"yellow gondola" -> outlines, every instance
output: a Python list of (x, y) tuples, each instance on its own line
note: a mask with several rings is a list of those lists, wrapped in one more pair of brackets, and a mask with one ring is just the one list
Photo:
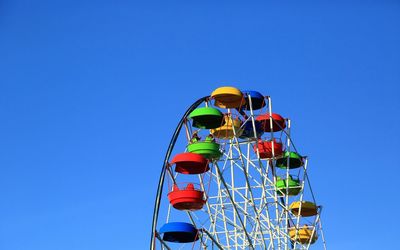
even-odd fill
[[(304, 201), (300, 202), (301, 201), (295, 201), (297, 202), (293, 202), (289, 207), (289, 209), (295, 216), (299, 216), (299, 215), (303, 217), (313, 216), (317, 214), (318, 212), (318, 208), (316, 204), (308, 201)], [(301, 210), (300, 208), (301, 205)], [(299, 213), (300, 211), (300, 215)]]
[(243, 134), (243, 129), (240, 128), (242, 123), (238, 118), (234, 119), (230, 117), (225, 115), (224, 120), (225, 118), (225, 124), (222, 126), (215, 129), (211, 129), (210, 131), (212, 135), (216, 138), (223, 139), (231, 139), (234, 137), (235, 133), (237, 137), (241, 136), (242, 132)]
[(297, 230), (295, 229), (297, 228), (290, 228), (289, 231), (289, 235), (292, 241), (296, 241), (302, 244), (311, 244), (315, 243), (318, 238), (317, 233), (314, 228), (315, 227), (304, 225), (303, 227)]
[(239, 89), (232, 87), (220, 87), (213, 91), (211, 95), (211, 98), (215, 100), (215, 106), (222, 108), (237, 108), (245, 104), (243, 94)]

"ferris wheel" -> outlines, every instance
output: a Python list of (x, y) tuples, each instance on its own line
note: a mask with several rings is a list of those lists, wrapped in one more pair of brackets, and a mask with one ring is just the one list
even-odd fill
[(322, 207), (316, 202), (307, 173), (308, 169), (308, 158), (298, 151), (291, 136), (291, 121), (277, 113), (273, 113), (271, 97), (263, 95), (256, 91), (242, 90), (232, 87), (219, 87), (209, 96), (201, 98), (192, 104), (181, 119), (173, 135), (164, 160), (157, 191), (153, 217), (150, 249), (307, 249), (311, 248), (326, 249), (321, 220)]

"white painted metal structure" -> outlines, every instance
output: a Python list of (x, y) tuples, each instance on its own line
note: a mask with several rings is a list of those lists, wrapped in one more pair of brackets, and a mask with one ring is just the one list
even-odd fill
[[(192, 182), (196, 177), (201, 188), (207, 195), (207, 201), (202, 210), (185, 212), (176, 210), (170, 205), (166, 195), (171, 184), (186, 179), (169, 168), (162, 175), (161, 182), (161, 191), (158, 195), (154, 216), (151, 249), (181, 249), (307, 249), (311, 248), (320, 249), (326, 249), (325, 239), (322, 231), (321, 216), (321, 209), (319, 205), (317, 216), (305, 217), (296, 216), (290, 212), (289, 206), (292, 202), (307, 200), (318, 204), (312, 191), (307, 173), (308, 167), (308, 159), (304, 156), (304, 165), (296, 169), (281, 169), (275, 167), (276, 159), (274, 151), (271, 159), (260, 159), (258, 151), (254, 152), (253, 147), (259, 138), (238, 138), (239, 131), (234, 131), (235, 136), (229, 140), (217, 139), (224, 156), (210, 164), (211, 170), (202, 175), (191, 176)], [(192, 223), (199, 231), (199, 240), (194, 243), (181, 244), (164, 242), (157, 231), (163, 224), (171, 221), (180, 221)], [(259, 110), (252, 110), (251, 105), (245, 116), (241, 113), (234, 109), (220, 109), (231, 118), (240, 117), (243, 122), (252, 121), (254, 134), (256, 134), (255, 119), (260, 114), (272, 114), (272, 103), (270, 97), (265, 97), (266, 106)], [(278, 176), (287, 179), (289, 175), (299, 179), (302, 191), (296, 196), (278, 195), (275, 185)], [(263, 140), (275, 139), (282, 142), (286, 151), (298, 152), (290, 135), (291, 120), (286, 119), (286, 128), (278, 132), (265, 133), (261, 136)], [(292, 241), (289, 235), (289, 230), (295, 228), (301, 228), (307, 224), (319, 238), (313, 245), (310, 241), (302, 245), (297, 241)], [(183, 122), (185, 129), (180, 135), (180, 141), (172, 147), (176, 153), (185, 151), (185, 143), (195, 128), (191, 127), (191, 122), (184, 117)], [(212, 105), (208, 98), (203, 98), (204, 105)], [(199, 133), (208, 134), (208, 129)], [(271, 119), (271, 127), (276, 126)]]

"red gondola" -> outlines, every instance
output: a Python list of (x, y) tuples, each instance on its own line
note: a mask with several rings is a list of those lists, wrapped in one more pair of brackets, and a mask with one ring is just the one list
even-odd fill
[[(286, 128), (286, 123), (284, 118), (278, 114), (272, 113), (272, 115), (268, 114), (268, 113), (266, 114), (259, 115), (256, 119), (256, 120), (261, 122), (262, 124), (262, 129), (266, 132), (277, 132), (282, 130)], [(271, 116), (272, 118), (272, 126), (271, 128), (270, 118)]]
[(179, 189), (178, 185), (174, 184), (172, 191), (168, 194), (168, 198), (171, 204), (175, 209), (182, 210), (190, 210), (192, 211), (201, 209), (205, 203), (206, 202), (204, 198), (204, 192), (200, 190), (194, 188), (194, 185), (190, 182), (186, 187), (185, 189)]
[[(255, 152), (259, 151), (260, 158), (264, 159), (265, 158), (272, 158), (273, 156), (278, 157), (282, 156), (283, 151), (282, 144), (283, 143), (278, 142), (274, 139), (273, 141), (264, 141), (260, 140), (255, 144), (253, 148)], [(272, 152), (272, 147), (274, 150), (274, 152)]]
[(175, 164), (175, 171), (182, 174), (199, 174), (207, 172), (210, 168), (209, 167), (209, 162), (203, 155), (187, 152), (185, 153), (178, 154), (172, 159), (171, 164), (171, 165)]

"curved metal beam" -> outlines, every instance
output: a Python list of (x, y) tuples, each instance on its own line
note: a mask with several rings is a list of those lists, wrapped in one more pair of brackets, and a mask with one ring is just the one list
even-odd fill
[(175, 130), (168, 147), (165, 157), (163, 165), (158, 184), (157, 192), (155, 202), (153, 214), (152, 227), (151, 238), (150, 249), (155, 250), (155, 241), (156, 237), (155, 236), (158, 217), (162, 192), (164, 183), (165, 173), (169, 163), (168, 162), (169, 159), (178, 137), (181, 129), (186, 119), (191, 112), (195, 109), (203, 102), (207, 100), (210, 96), (206, 96), (199, 99), (190, 106), (182, 117)]

